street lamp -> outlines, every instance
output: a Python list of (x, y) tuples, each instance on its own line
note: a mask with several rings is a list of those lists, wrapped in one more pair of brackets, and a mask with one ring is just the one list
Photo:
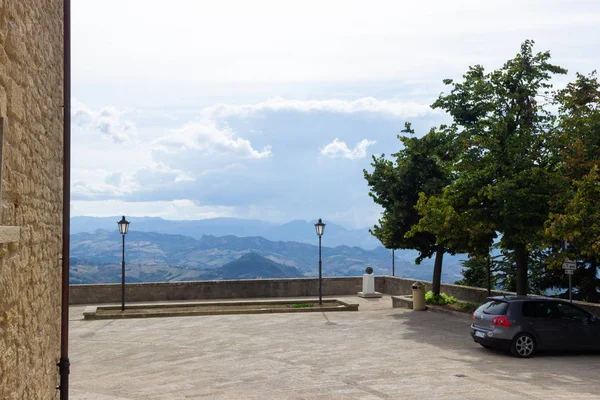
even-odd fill
[(322, 305), (322, 270), (321, 249), (321, 238), (324, 233), (325, 226), (324, 222), (323, 224), (321, 217), (315, 225), (316, 232), (319, 238), (319, 304)]
[(125, 236), (128, 232), (129, 222), (125, 219), (124, 215), (120, 221), (118, 221), (119, 231), (122, 236), (122, 311), (126, 310), (125, 309)]

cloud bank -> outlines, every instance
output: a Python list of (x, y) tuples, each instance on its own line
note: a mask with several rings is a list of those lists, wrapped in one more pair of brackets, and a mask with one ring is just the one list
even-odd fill
[(327, 157), (336, 158), (345, 158), (353, 160), (362, 159), (366, 157), (367, 153), (367, 148), (368, 146), (376, 144), (376, 141), (371, 141), (367, 139), (364, 139), (355, 145), (354, 149), (350, 149), (345, 142), (341, 141), (337, 138), (335, 138), (334, 141), (326, 145), (320, 152), (320, 154)]
[(347, 114), (360, 113), (373, 113), (395, 117), (416, 117), (428, 114), (439, 114), (439, 112), (431, 109), (429, 105), (412, 102), (404, 102), (389, 100), (380, 100), (373, 97), (367, 97), (351, 100), (330, 99), (326, 100), (293, 100), (276, 97), (268, 100), (252, 104), (237, 105), (219, 104), (202, 109), (202, 115), (211, 118), (225, 118), (235, 116), (250, 116), (256, 113), (289, 111), (306, 113), (311, 112), (322, 112)]
[(244, 139), (238, 136), (228, 128), (219, 128), (214, 121), (206, 120), (201, 122), (189, 123), (182, 128), (174, 130), (167, 136), (155, 141), (155, 149), (164, 151), (168, 153), (175, 153), (186, 150), (193, 150), (203, 154), (233, 155), (245, 158), (254, 159), (259, 159), (268, 157), (271, 153), (271, 146), (266, 146), (260, 151), (253, 148), (249, 140)]
[(98, 112), (93, 111), (78, 101), (74, 99), (71, 110), (72, 120), (78, 127), (98, 131), (116, 143), (123, 143), (135, 137), (137, 132), (135, 125), (130, 121), (124, 119), (124, 112), (117, 110), (114, 106), (108, 105)]

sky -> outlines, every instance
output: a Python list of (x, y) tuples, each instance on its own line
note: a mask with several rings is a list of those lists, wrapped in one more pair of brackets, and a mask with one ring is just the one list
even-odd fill
[(169, 219), (199, 219), (221, 217), (257, 219), (278, 223), (321, 218), (351, 228), (372, 227), (382, 213), (369, 196), (363, 170), (369, 170), (373, 155), (391, 155), (402, 148), (397, 137), (406, 122), (411, 122), (420, 136), (449, 117), (429, 107), (444, 90), (443, 78), (459, 79), (470, 65), (482, 64), (489, 72), (516, 55), (524, 39), (536, 41), (535, 51), (551, 51), (553, 63), (568, 69), (570, 73), (553, 81), (558, 89), (574, 78), (576, 72), (587, 73), (600, 67), (600, 3), (596, 0), (488, 0), (356, 1), (319, 0), (288, 1), (108, 0), (72, 0), (72, 216), (154, 216)]

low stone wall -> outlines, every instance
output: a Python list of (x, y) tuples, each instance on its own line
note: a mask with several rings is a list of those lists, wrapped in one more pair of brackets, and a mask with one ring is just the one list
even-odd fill
[[(202, 281), (147, 283), (126, 284), (125, 302), (175, 301), (180, 300), (286, 297), (318, 296), (318, 278), (298, 278), (296, 279), (269, 279)], [(90, 304), (121, 303), (121, 284), (97, 284), (95, 285), (70, 285), (70, 304)], [(362, 277), (329, 277), (323, 279), (322, 285), (323, 295), (352, 295), (362, 291)], [(377, 276), (375, 280), (375, 290), (392, 296), (412, 294), (412, 285), (416, 279), (385, 276)], [(460, 300), (481, 303), (488, 297), (486, 289), (442, 283), (441, 288), (443, 292)], [(600, 317), (600, 305), (574, 301), (573, 302)], [(492, 291), (492, 295), (515, 295), (515, 292)], [(431, 290), (431, 281), (421, 281), (425, 286), (426, 291)]]
[[(487, 293), (487, 289), (479, 288), (450, 284), (441, 284), (441, 291), (460, 300), (477, 303), (481, 303), (488, 297)], [(412, 279), (393, 277), (388, 277), (385, 278), (384, 293), (392, 295), (412, 295), (412, 285), (416, 280)], [(573, 301), (573, 303), (587, 310), (600, 317), (600, 304), (580, 302), (581, 301)], [(513, 295), (517, 294), (514, 292), (500, 291), (492, 290), (492, 296)], [(425, 291), (431, 291), (431, 282), (427, 281), (421, 281), (425, 286)]]
[[(127, 302), (137, 302), (160, 301), (214, 299), (247, 298), (282, 297), (318, 296), (318, 278), (299, 278), (297, 279), (274, 279), (198, 281), (126, 284), (125, 298)], [(70, 285), (70, 304), (76, 304), (121, 303), (121, 284), (97, 284), (95, 285)], [(322, 291), (324, 296), (333, 295), (346, 295), (355, 294), (362, 290), (362, 277), (329, 277), (322, 280)], [(385, 284), (385, 277), (376, 277), (375, 290), (382, 292)]]
[[(445, 284), (441, 283), (441, 291), (460, 300), (481, 303), (488, 297), (486, 289), (450, 284)], [(418, 280), (415, 279), (392, 277), (385, 277), (385, 293), (392, 295), (408, 295), (412, 294), (412, 284)], [(514, 295), (516, 293), (492, 290), (492, 296), (503, 295)], [(425, 291), (431, 291), (431, 282), (427, 281), (421, 281), (425, 286)]]

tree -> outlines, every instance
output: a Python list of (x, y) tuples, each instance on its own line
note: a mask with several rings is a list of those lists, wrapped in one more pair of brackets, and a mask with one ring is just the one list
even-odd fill
[(447, 163), (453, 157), (452, 134), (442, 126), (439, 130), (433, 129), (421, 138), (415, 137), (411, 124), (407, 123), (402, 132), (410, 136), (397, 136), (403, 145), (403, 149), (392, 155), (396, 161), (387, 160), (384, 155), (373, 157), (373, 172), (363, 171), (370, 188), (369, 194), (377, 204), (381, 205), (383, 209), (382, 217), (370, 232), (379, 239), (386, 248), (416, 249), (419, 253), (417, 264), (436, 253), (432, 283), (432, 291), (438, 295), (440, 291), (442, 262), (445, 249), (443, 244), (438, 242), (436, 236), (429, 232), (419, 232), (410, 236), (406, 235), (421, 217), (414, 208), (421, 192), (429, 195), (438, 193), (450, 183), (451, 177)]
[(470, 258), (461, 262), (463, 269), (462, 271), (463, 279), (456, 281), (455, 284), (482, 288), (487, 288), (488, 284), (488, 267), (490, 267), (490, 286), (492, 290), (496, 287), (496, 279), (494, 274), (492, 273), (493, 269), (489, 264), (492, 260), (487, 257), (470, 257)]
[(588, 76), (577, 74), (577, 80), (558, 93), (557, 98), (559, 106), (559, 122), (557, 132), (553, 141), (553, 154), (556, 160), (557, 173), (561, 178), (561, 188), (553, 203), (553, 208), (545, 225), (550, 247), (563, 238), (574, 244), (575, 249), (557, 253), (550, 260), (550, 265), (558, 270), (566, 257), (579, 260), (573, 279), (574, 283), (578, 290), (578, 297), (593, 301), (599, 301), (598, 289), (600, 285), (597, 275), (600, 264), (600, 205), (597, 201), (600, 197), (600, 85), (594, 72)]
[[(564, 280), (564, 272), (553, 269), (549, 269), (547, 262), (549, 254), (553, 249), (541, 249), (537, 248), (531, 250), (528, 255), (529, 293), (541, 295), (545, 295), (547, 290), (561, 286)], [(517, 285), (515, 256), (514, 252), (502, 250), (501, 255), (494, 257), (494, 268), (496, 271), (497, 285), (502, 289), (508, 291), (515, 291)]]
[[(453, 168), (458, 177), (443, 191), (447, 201), (438, 201), (433, 210), (439, 206), (453, 207), (463, 222), (456, 227), (463, 232), (454, 236), (472, 237), (472, 245), (485, 241), (485, 235), (468, 233), (470, 223), (481, 221), (480, 214), (485, 211), (487, 217), (482, 232), (490, 231), (500, 234), (500, 246), (513, 252), (516, 265), (516, 293), (524, 296), (527, 292), (527, 276), (529, 248), (541, 241), (544, 221), (548, 218), (549, 202), (556, 188), (556, 181), (548, 167), (549, 162), (546, 141), (554, 126), (554, 118), (538, 100), (552, 88), (549, 82), (552, 74), (565, 74), (567, 70), (549, 63), (550, 56), (549, 52), (533, 54), (534, 41), (523, 42), (520, 52), (499, 69), (486, 74), (483, 67), (478, 65), (469, 68), (460, 84), (448, 78), (443, 82), (453, 87), (449, 94), (442, 94), (431, 107), (446, 110), (452, 118), (461, 150), (454, 161)], [(442, 233), (433, 225), (425, 230), (435, 234)], [(447, 200), (452, 196), (457, 199), (456, 203)], [(463, 217), (464, 212), (472, 215)]]
[(562, 238), (567, 240), (574, 245), (575, 249), (566, 251), (560, 258), (555, 258), (555, 268), (565, 257), (584, 260), (578, 264), (577, 282), (575, 283), (579, 288), (579, 296), (593, 302), (600, 300), (598, 293), (600, 281), (597, 277), (598, 267), (600, 263), (600, 201), (600, 175), (599, 168), (596, 164), (588, 174), (583, 176), (581, 180), (574, 183), (576, 188), (574, 195), (566, 204), (562, 213), (552, 213), (548, 219), (546, 232), (552, 238), (557, 239)]

